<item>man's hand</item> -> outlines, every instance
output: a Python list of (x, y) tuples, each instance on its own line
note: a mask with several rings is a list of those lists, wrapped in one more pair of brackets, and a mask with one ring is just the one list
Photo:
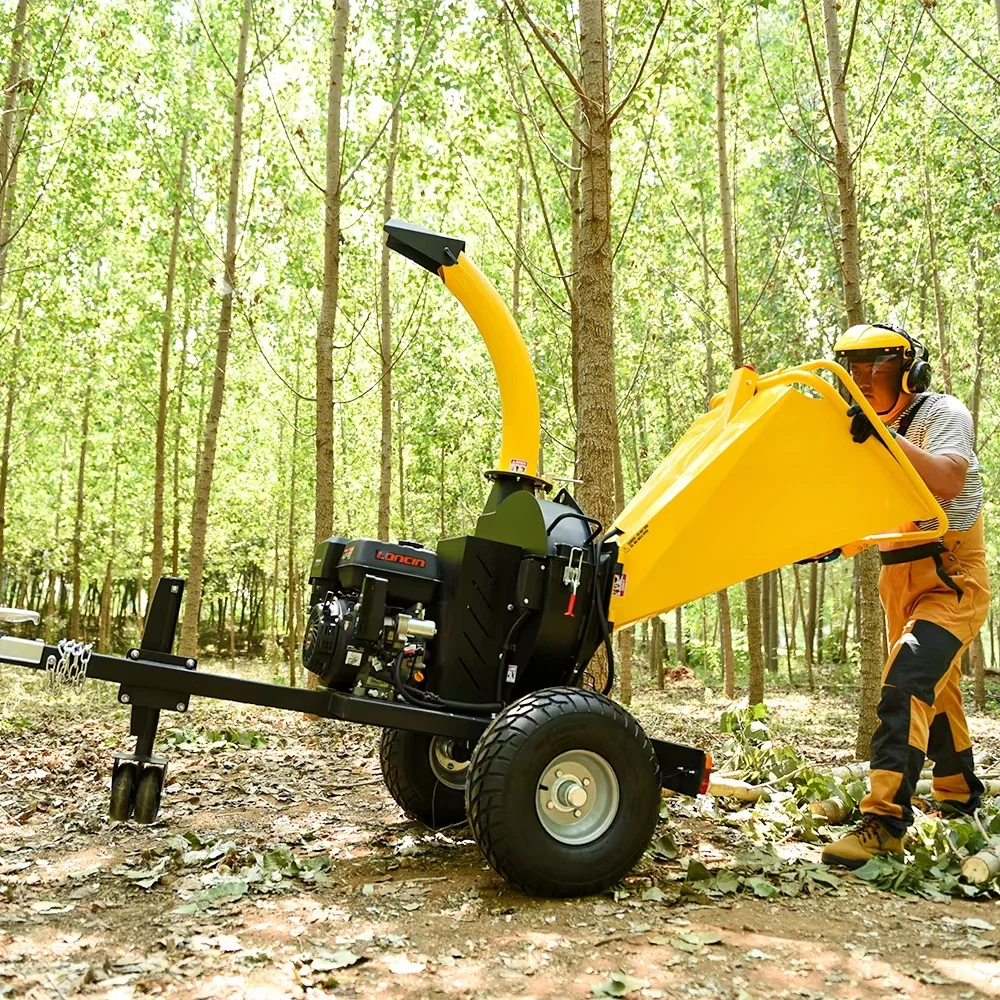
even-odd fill
[[(873, 434), (884, 448), (885, 443), (874, 427), (872, 423), (859, 404), (855, 403), (847, 411), (847, 416), (851, 417), (851, 431), (852, 439), (857, 443), (863, 443)], [(888, 428), (890, 435), (896, 438), (896, 433), (892, 428)]]

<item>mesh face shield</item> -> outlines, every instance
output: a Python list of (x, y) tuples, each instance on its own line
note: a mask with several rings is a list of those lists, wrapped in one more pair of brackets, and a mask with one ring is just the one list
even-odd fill
[(902, 385), (903, 363), (903, 351), (899, 348), (873, 348), (875, 349), (843, 352), (837, 356), (838, 362), (844, 366), (861, 391), (879, 415), (889, 414), (897, 404)]

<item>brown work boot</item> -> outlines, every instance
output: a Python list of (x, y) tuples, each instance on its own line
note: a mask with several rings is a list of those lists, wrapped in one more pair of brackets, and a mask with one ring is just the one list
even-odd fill
[(825, 848), (822, 853), (821, 859), (824, 864), (845, 867), (853, 870), (861, 867), (872, 858), (878, 855), (893, 854), (902, 854), (904, 849), (902, 838), (891, 835), (882, 824), (878, 816), (869, 814), (865, 816), (852, 832)]

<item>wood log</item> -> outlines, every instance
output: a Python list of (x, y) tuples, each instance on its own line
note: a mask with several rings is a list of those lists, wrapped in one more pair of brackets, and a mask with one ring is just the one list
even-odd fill
[[(983, 794), (988, 797), (996, 797), (1000, 796), (1000, 780), (994, 778), (982, 777), (981, 779), (985, 789)], [(923, 778), (916, 784), (914, 794), (919, 797), (928, 797), (932, 795), (932, 782), (929, 778)]]
[(986, 883), (1000, 875), (1000, 857), (995, 848), (984, 850), (963, 860), (961, 868), (962, 875), (967, 881), (978, 885)]
[(762, 785), (754, 785), (738, 779), (724, 778), (713, 775), (710, 780), (708, 794), (717, 797), (732, 797), (742, 801), (755, 802), (770, 794), (770, 789)]
[(839, 824), (845, 822), (854, 810), (848, 807), (843, 800), (836, 798), (813, 801), (809, 803), (809, 811), (815, 816), (833, 824)]

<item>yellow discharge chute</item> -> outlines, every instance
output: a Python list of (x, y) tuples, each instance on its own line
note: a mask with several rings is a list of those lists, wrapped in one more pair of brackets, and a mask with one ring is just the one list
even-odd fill
[[(818, 362), (760, 377), (748, 367), (734, 372), (728, 391), (698, 418), (615, 522), (624, 572), (612, 598), (609, 617), (620, 629), (767, 571), (856, 542), (861, 547), (885, 540), (917, 543), (939, 537), (948, 525), (943, 511), (842, 367)], [(835, 372), (870, 417), (886, 447), (873, 436), (860, 446), (851, 439), (845, 403), (832, 386), (814, 373), (823, 366)], [(901, 532), (898, 527), (912, 521), (937, 519), (938, 524), (933, 531)]]

